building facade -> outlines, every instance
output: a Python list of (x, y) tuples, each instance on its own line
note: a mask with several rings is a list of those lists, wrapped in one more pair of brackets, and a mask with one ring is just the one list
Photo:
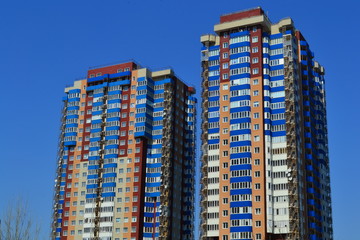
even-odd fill
[(324, 68), (316, 62), (307, 42), (299, 30), (295, 28), (292, 20), (287, 18), (273, 25), (260, 7), (221, 16), (220, 23), (214, 26), (215, 33), (201, 36), (202, 48), (202, 140), (201, 239), (206, 240), (222, 240), (235, 239), (278, 240), (282, 239), (301, 240), (333, 240), (327, 135)]
[(66, 88), (63, 108), (55, 191), (52, 239), (59, 240), (71, 239), (86, 240), (193, 239), (193, 224), (195, 145), (195, 106), (194, 89), (177, 78), (171, 69), (152, 72), (133, 62), (119, 64), (89, 69), (87, 79), (75, 81), (73, 86)]

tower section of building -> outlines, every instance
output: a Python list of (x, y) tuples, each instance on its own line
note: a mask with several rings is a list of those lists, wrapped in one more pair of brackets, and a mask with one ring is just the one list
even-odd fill
[(177, 78), (171, 68), (153, 72), (132, 62), (89, 69), (87, 79), (75, 81), (74, 85), (65, 89), (65, 93), (59, 146), (57, 176), (55, 186), (53, 229), (53, 239), (59, 240), (68, 239), (95, 240), (174, 239), (193, 239), (193, 228), (195, 144), (195, 132), (196, 100), (193, 95), (195, 90)]
[(201, 235), (203, 240), (254, 239), (332, 239), (332, 224), (326, 116), (324, 69), (318, 62), (314, 61), (314, 56), (301, 32), (296, 29), (291, 19), (284, 19), (273, 25), (260, 7), (221, 16), (220, 21), (214, 28), (216, 34), (202, 35), (201, 40), (203, 46), (201, 51), (202, 77), (202, 146)]

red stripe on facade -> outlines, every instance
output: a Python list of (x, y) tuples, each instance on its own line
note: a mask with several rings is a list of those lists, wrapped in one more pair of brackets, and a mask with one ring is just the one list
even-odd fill
[(221, 16), (220, 19), (220, 23), (229, 22), (237, 20), (241, 20), (242, 19), (251, 17), (256, 16), (263, 15), (264, 13), (262, 9), (260, 8), (256, 8), (258, 9), (253, 9), (246, 11), (230, 14)]
[(136, 228), (137, 229), (135, 233), (131, 233), (131, 237), (134, 238), (133, 237), (137, 239), (142, 239), (143, 235), (144, 210), (145, 188), (146, 163), (146, 155), (147, 143), (147, 139), (141, 137), (140, 142), (141, 143), (136, 143), (136, 148), (140, 148), (140, 152), (135, 154), (135, 157), (139, 157), (140, 161), (139, 162), (135, 162), (135, 167), (139, 167), (139, 171), (134, 173), (134, 177), (138, 177), (138, 182), (134, 182), (134, 186), (138, 187), (138, 192), (133, 192), (133, 196), (137, 196), (138, 200), (137, 202), (133, 202), (133, 206), (137, 206), (137, 212), (133, 212), (132, 215), (137, 217), (137, 222), (132, 223), (131, 226)]
[(96, 68), (94, 69), (88, 70), (88, 78), (97, 76), (98, 75), (103, 76), (101, 75), (108, 74), (112, 74), (124, 71), (128, 68), (128, 71), (132, 71), (132, 70), (137, 68), (137, 65), (133, 62), (130, 62), (126, 63), (114, 65), (103, 67)]

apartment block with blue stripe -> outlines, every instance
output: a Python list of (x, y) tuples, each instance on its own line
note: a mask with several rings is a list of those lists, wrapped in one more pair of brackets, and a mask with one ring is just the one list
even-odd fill
[(289, 17), (272, 24), (261, 8), (246, 10), (220, 16), (220, 23), (214, 26), (215, 33), (201, 36), (202, 47), (201, 51), (202, 77), (202, 165), (201, 236), (202, 240), (248, 240), (289, 239), (333, 240), (327, 134), (324, 68), (315, 60), (308, 43)]
[(194, 239), (194, 191), (196, 98), (194, 97), (195, 89), (176, 77), (172, 69), (165, 69), (158, 71), (151, 71), (131, 61), (120, 64), (91, 68), (86, 79), (75, 81), (74, 85), (65, 89), (57, 172), (55, 191), (52, 239), (59, 240), (72, 239), (91, 240), (180, 239)]

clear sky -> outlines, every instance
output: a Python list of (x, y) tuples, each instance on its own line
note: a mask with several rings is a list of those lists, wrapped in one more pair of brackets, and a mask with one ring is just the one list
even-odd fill
[(85, 76), (88, 67), (130, 59), (134, 59), (144, 66), (154, 68), (171, 66), (181, 78), (196, 85), (200, 93), (200, 34), (212, 33), (214, 24), (219, 23), (219, 15), (261, 5), (273, 22), (289, 16), (293, 18), (297, 28), (301, 30), (315, 53), (315, 57), (326, 69), (328, 116), (334, 228), (335, 239), (357, 239), (360, 223), (360, 182), (359, 178), (360, 158), (357, 151), (360, 146), (359, 135), (359, 105), (360, 81), (357, 66), (360, 52), (359, 47), (360, 32), (358, 14), (359, 2), (347, 0), (337, 1), (305, 1), (209, 0), (106, 0), (102, 1), (86, 0), (72, 0), (52, 1), (46, 0), (24, 1), (3, 1), (0, 5), (0, 60), (1, 84), (0, 103), (1, 107), (0, 170), (0, 210), (10, 201), (19, 195), (27, 198), (33, 214), (43, 225), (44, 230), (48, 230), (51, 221), (53, 188), (56, 163), (57, 142), (59, 133), (61, 101), (65, 85), (71, 84), (74, 80)]

